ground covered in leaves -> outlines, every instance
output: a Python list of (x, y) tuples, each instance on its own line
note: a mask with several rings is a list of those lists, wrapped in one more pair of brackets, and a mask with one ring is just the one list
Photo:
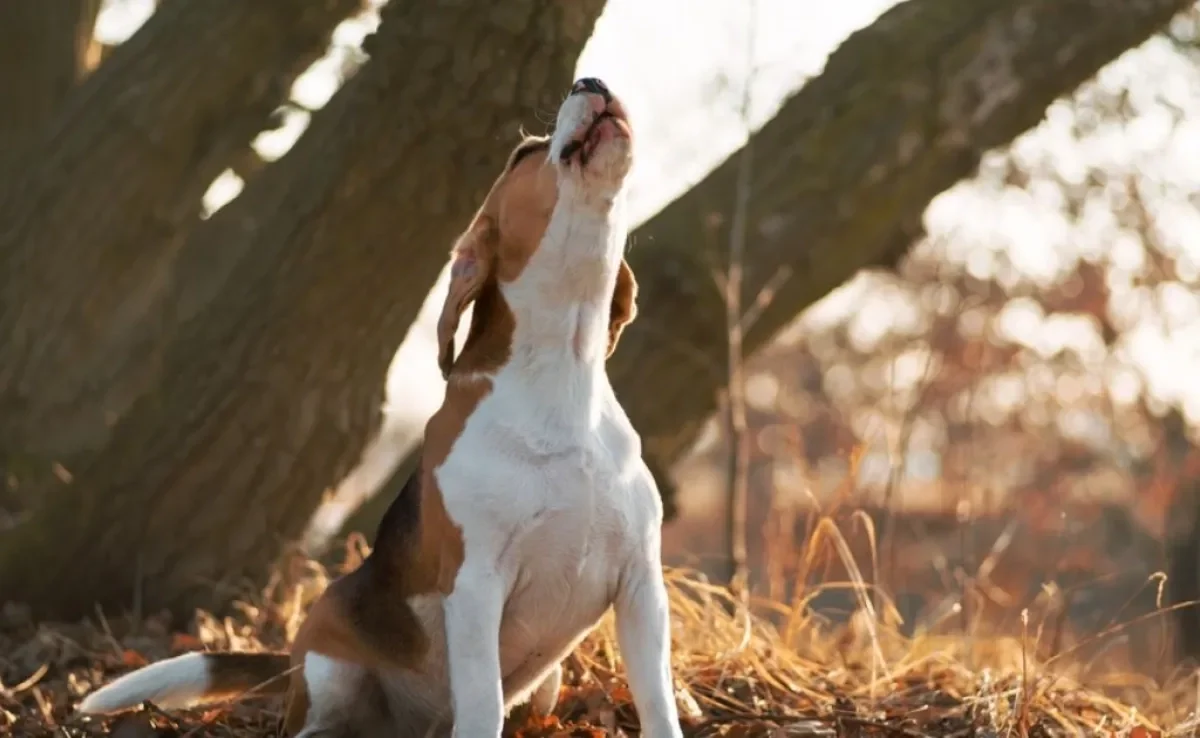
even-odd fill
[[(882, 626), (865, 596), (861, 612), (842, 626), (823, 623), (797, 605), (757, 603), (740, 610), (731, 605), (727, 592), (688, 572), (671, 571), (676, 679), (686, 736), (877, 736), (882, 738), (1087, 735), (1109, 736), (1195, 735), (1195, 682), (1166, 689), (1135, 676), (1109, 680), (1104, 690), (1083, 687), (1069, 661), (1037, 662), (1025, 640), (942, 633), (905, 637)], [(36, 624), (22, 607), (9, 604), (0, 613), (0, 734), (28, 738), (59, 738), (110, 735), (122, 738), (279, 736), (280, 700), (258, 699), (169, 714), (147, 704), (139, 710), (103, 720), (74, 715), (74, 706), (93, 686), (150, 661), (193, 649), (281, 649), (298, 626), (306, 607), (328, 582), (322, 568), (309, 564), (301, 577), (277, 578), (264, 593), (244, 598), (230, 615), (218, 619), (202, 612), (185, 632), (174, 632), (159, 618), (107, 618), (102, 614), (77, 624)], [(554, 717), (537, 719), (519, 708), (509, 718), (506, 735), (523, 737), (637, 735), (637, 723), (609, 619), (566, 664), (567, 676)]]

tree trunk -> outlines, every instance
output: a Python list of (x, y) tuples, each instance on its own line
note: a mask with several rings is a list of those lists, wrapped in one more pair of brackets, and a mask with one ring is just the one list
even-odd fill
[(102, 445), (113, 422), (146, 386), (157, 362), (152, 349), (168, 316), (160, 309), (181, 229), (196, 223), (201, 197), (215, 176), (260, 132), (276, 107), (285, 100), (293, 79), (325, 51), (334, 26), (361, 7), (361, 0), (324, 0), (300, 4), (289, 0), (214, 0), (165, 4), (86, 81), (72, 91), (0, 177), (0, 303), (0, 442), (0, 460), (23, 459), (41, 468)]
[[(975, 0), (908, 0), (887, 11), (871, 26), (852, 34), (830, 58), (822, 74), (805, 85), (753, 139), (756, 160), (746, 256), (745, 291), (750, 297), (773, 285), (773, 298), (748, 328), (744, 339), (747, 354), (759, 349), (802, 311), (867, 266), (893, 262), (919, 235), (921, 218), (931, 199), (974, 172), (984, 151), (1005, 144), (1039, 122), (1050, 102), (1072, 91), (1124, 51), (1144, 41), (1193, 0)], [(644, 439), (646, 456), (670, 503), (673, 490), (665, 471), (692, 446), (704, 422), (711, 416), (722, 382), (725, 350), (723, 301), (710, 273), (716, 250), (727, 242), (737, 165), (735, 153), (703, 181), (636, 230), (630, 261), (639, 281), (639, 317), (626, 332), (608, 367), (617, 393)]]
[(1193, 665), (1200, 664), (1200, 482), (1185, 478), (1180, 481), (1169, 520), (1169, 534), (1164, 545), (1168, 565), (1166, 583), (1167, 605), (1177, 608), (1171, 612), (1176, 634), (1175, 655), (1179, 660), (1191, 660)]
[[(1166, 482), (1174, 487), (1165, 514), (1163, 541), (1166, 560), (1166, 606), (1176, 608), (1170, 612), (1175, 628), (1175, 655), (1179, 661), (1191, 661), (1192, 665), (1200, 664), (1200, 478), (1197, 474), (1197, 450), (1188, 435), (1188, 423), (1179, 409), (1172, 409), (1162, 418), (1157, 452), (1162, 458), (1161, 466), (1152, 460), (1151, 475), (1166, 472)], [(1152, 476), (1147, 482), (1138, 486), (1142, 490), (1155, 488), (1162, 482)]]
[(232, 274), (215, 300), (202, 287), (182, 299), (181, 312), (192, 315), (169, 344), (161, 387), (140, 399), (115, 429), (110, 445), (68, 485), (47, 489), (31, 520), (0, 541), (0, 593), (62, 618), (92, 611), (94, 603), (117, 610), (133, 601), (186, 613), (191, 606), (215, 604), (212, 581), (243, 575), (260, 577), (286, 541), (299, 537), (324, 492), (351, 468), (378, 419), (386, 371), (392, 357), (446, 259), (453, 239), (471, 217), (515, 143), (519, 126), (534, 127), (537, 114), (554, 109), (569, 86), (577, 58), (604, 3), (600, 0), (565, 3), (513, 0), (483, 14), (475, 3), (444, 0), (424, 3), (389, 3), (368, 50), (373, 58), (320, 113), (295, 147), (193, 235), (184, 254), (209, 272), (199, 283), (213, 284), (212, 272)]
[(86, 75), (95, 60), (89, 57), (96, 20), (103, 0), (9, 0), (0, 5), (0, 98), (4, 103), (0, 108), (0, 161), (18, 150), (48, 124), (64, 98)]
[[(921, 219), (931, 199), (974, 172), (982, 154), (1036, 125), (1051, 102), (1070, 92), (1127, 49), (1140, 44), (1193, 0), (1154, 0), (1133, 4), (1117, 0), (977, 0), (907, 0), (883, 14), (874, 24), (851, 35), (830, 57), (823, 74), (807, 83), (752, 140), (755, 156), (744, 279), (748, 303), (770, 287), (774, 297), (747, 328), (743, 348), (751, 355), (806, 308), (866, 267), (893, 268), (921, 234)], [(661, 487), (667, 519), (675, 514), (675, 490), (667, 471), (692, 445), (714, 409), (725, 380), (726, 346), (724, 300), (711, 273), (728, 238), (740, 150), (686, 193), (634, 231), (629, 259), (639, 282), (639, 317), (626, 331), (607, 367), (617, 394), (643, 438), (646, 460)], [(371, 534), (388, 500), (371, 499), (345, 522), (341, 531)], [(418, 447), (398, 466), (397, 476), (415, 463)], [(405, 479), (385, 483), (378, 495), (389, 496)]]

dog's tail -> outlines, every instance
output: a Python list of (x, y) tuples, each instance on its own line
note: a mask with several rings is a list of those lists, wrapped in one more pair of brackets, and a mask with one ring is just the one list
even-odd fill
[(289, 680), (284, 676), (290, 665), (289, 656), (283, 653), (192, 652), (154, 663), (124, 675), (87, 696), (78, 707), (79, 713), (104, 714), (135, 707), (148, 700), (165, 709), (177, 709), (238, 696), (248, 692), (255, 696), (285, 693)]

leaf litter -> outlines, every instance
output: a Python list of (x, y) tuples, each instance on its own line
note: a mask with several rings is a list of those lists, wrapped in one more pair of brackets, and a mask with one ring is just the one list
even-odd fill
[[(672, 608), (673, 666), (684, 734), (690, 738), (935, 738), (1110, 736), (1133, 738), (1195, 735), (1200, 728), (1194, 710), (1200, 686), (1195, 677), (1180, 677), (1175, 684), (1148, 686), (1137, 674), (1114, 680), (1104, 689), (1085, 687), (1078, 678), (1084, 672), (1066, 659), (1036, 660), (1027, 641), (974, 634), (920, 634), (907, 637), (864, 608), (844, 624), (832, 624), (806, 610), (801, 596), (788, 603), (737, 599), (693, 570), (667, 569)], [(190, 650), (285, 650), (307, 607), (330, 580), (326, 568), (308, 559), (281, 569), (262, 592), (246, 592), (223, 617), (199, 611), (185, 632), (173, 630), (165, 616), (107, 618), (102, 612), (78, 623), (37, 623), (23, 606), (9, 603), (0, 609), (0, 734), (24, 738), (176, 738), (281, 736), (281, 698), (247, 698), (191, 710), (166, 712), (149, 703), (117, 716), (85, 717), (73, 712), (82, 696), (106, 681), (145, 664)], [(639, 734), (632, 696), (624, 680), (611, 612), (564, 665), (564, 683), (553, 716), (534, 716), (527, 706), (516, 706), (506, 721), (505, 736), (516, 738), (635, 736)]]

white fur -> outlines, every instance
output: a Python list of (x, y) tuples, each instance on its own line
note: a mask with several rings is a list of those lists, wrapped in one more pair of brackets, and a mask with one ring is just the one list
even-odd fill
[(561, 664), (555, 664), (530, 696), (530, 704), (535, 712), (542, 715), (547, 715), (551, 713), (556, 705), (562, 682), (562, 669)]
[(369, 711), (361, 709), (362, 685), (368, 673), (363, 667), (311, 652), (305, 655), (303, 675), (311, 699), (304, 727), (294, 738), (310, 738), (328, 731), (336, 734), (342, 728), (348, 725), (367, 732), (372, 728)]
[(123, 676), (107, 685), (103, 690), (88, 695), (79, 706), (79, 712), (94, 714), (111, 712), (148, 700), (165, 709), (187, 708), (200, 701), (210, 684), (208, 667), (203, 652), (191, 652), (152, 664)]

